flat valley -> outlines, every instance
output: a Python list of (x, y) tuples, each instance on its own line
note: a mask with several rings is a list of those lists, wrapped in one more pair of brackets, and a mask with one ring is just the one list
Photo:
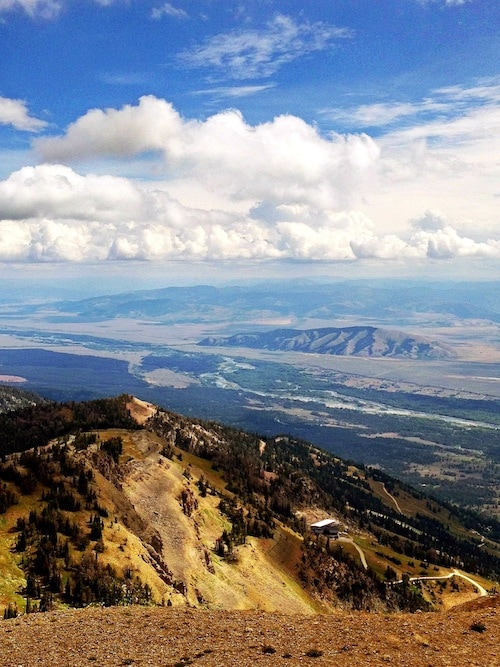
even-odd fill
[[(183, 413), (227, 423), (263, 434), (289, 433), (311, 441), (349, 460), (376, 466), (442, 498), (499, 515), (500, 479), (500, 359), (497, 284), (458, 283), (325, 283), (294, 282), (219, 288), (208, 287), (170, 288), (69, 302), (25, 306), (3, 303), (0, 333), (0, 375), (17, 377), (15, 384), (55, 399), (87, 399), (127, 392)], [(396, 332), (399, 342), (423, 339), (436, 349), (449, 351), (442, 359), (407, 352), (402, 348), (367, 348), (321, 353), (310, 347), (270, 349), (267, 342), (274, 331), (324, 332), (330, 327)], [(262, 342), (245, 346), (250, 334)], [(209, 337), (211, 346), (199, 344)]]

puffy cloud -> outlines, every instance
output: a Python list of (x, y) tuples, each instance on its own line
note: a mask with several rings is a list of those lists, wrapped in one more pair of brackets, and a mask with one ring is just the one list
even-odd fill
[(249, 215), (186, 207), (161, 190), (143, 190), (127, 179), (108, 176), (80, 175), (62, 164), (22, 168), (0, 184), (0, 261), (62, 262), (190, 259), (194, 260), (281, 259), (322, 261), (363, 259), (440, 258), (478, 256), (500, 258), (500, 240), (477, 242), (461, 235), (449, 225), (440, 226), (439, 213), (428, 213), (413, 225), (414, 229), (409, 238), (379, 233), (371, 220), (357, 210), (336, 211), (300, 203), (276, 204), (270, 201), (254, 207)]
[(413, 228), (418, 231), (433, 232), (448, 226), (446, 216), (440, 211), (427, 210), (423, 215), (418, 218), (411, 220), (410, 223)]
[(189, 67), (218, 68), (224, 76), (239, 80), (273, 76), (283, 65), (314, 51), (321, 51), (329, 47), (334, 40), (350, 37), (351, 31), (321, 22), (312, 23), (305, 21), (298, 23), (291, 17), (277, 14), (263, 29), (239, 30), (217, 35), (209, 39), (204, 43), (180, 54), (181, 61)]
[(378, 160), (379, 150), (375, 142), (366, 135), (333, 135), (325, 138), (316, 129), (298, 117), (285, 115), (257, 126), (248, 125), (238, 111), (230, 110), (212, 116), (203, 122), (183, 120), (169, 103), (151, 96), (141, 97), (138, 106), (128, 105), (119, 110), (91, 110), (70, 126), (64, 136), (36, 140), (35, 145), (46, 160), (67, 161), (93, 156), (127, 156), (153, 151), (163, 154), (167, 171), (172, 178), (188, 175), (212, 190), (224, 193), (230, 200), (269, 200), (281, 203), (303, 202), (330, 208), (350, 206), (353, 193), (361, 194), (365, 179)]
[(66, 166), (52, 166), (25, 167), (11, 175), (7, 180), (0, 183), (0, 219), (21, 220), (34, 217), (39, 218), (52, 217), (60, 219), (79, 219), (105, 222), (110, 219), (133, 219), (136, 215), (145, 216), (149, 214), (145, 199), (141, 192), (127, 180), (109, 176), (80, 176)]
[(449, 226), (433, 231), (420, 231), (411, 235), (410, 239), (406, 241), (394, 235), (368, 238), (361, 242), (354, 240), (351, 245), (357, 258), (396, 259), (406, 258), (410, 259), (420, 258), (449, 259), (459, 257), (471, 257), (500, 258), (500, 240), (491, 239), (486, 242), (478, 242), (466, 237), (461, 237), (454, 228)]
[(361, 259), (377, 259), (388, 260), (416, 258), (426, 256), (426, 250), (424, 246), (416, 247), (411, 243), (406, 242), (395, 235), (386, 235), (379, 237), (372, 234), (359, 239), (353, 239), (351, 242), (352, 251), (356, 258)]
[[(394, 130), (375, 140), (364, 134), (323, 134), (299, 117), (284, 115), (256, 126), (249, 125), (237, 110), (228, 110), (201, 120), (184, 119), (170, 103), (152, 96), (142, 97), (137, 105), (127, 105), (120, 109), (92, 110), (70, 125), (64, 135), (34, 140), (40, 154), (52, 163), (21, 169), (0, 184), (0, 260), (51, 261), (192, 259), (197, 260), (272, 259), (338, 261), (471, 257), (500, 258), (496, 217), (488, 212), (488, 195), (497, 184), (496, 157), (485, 150), (497, 141), (490, 131), (498, 122), (491, 82), (474, 88), (446, 88), (448, 99), (484, 99), (485, 103), (452, 118), (429, 119), (422, 134), (417, 127)], [(137, 180), (97, 174), (81, 175), (61, 162), (83, 165), (82, 160), (91, 160), (102, 169), (123, 165), (123, 173), (137, 173)], [(147, 166), (154, 165), (156, 181), (145, 181)]]
[(267, 229), (257, 222), (222, 212), (212, 212), (186, 208), (160, 191), (145, 192), (126, 179), (109, 176), (79, 175), (68, 167), (57, 165), (41, 165), (37, 167), (25, 167), (0, 183), (0, 261), (73, 261), (115, 259), (138, 259), (143, 260), (185, 257), (197, 259), (207, 258), (220, 259), (238, 257), (273, 257), (279, 254), (268, 236)]
[(465, 237), (461, 237), (454, 228), (448, 226), (433, 232), (428, 232), (422, 231), (416, 234), (412, 239), (413, 244), (417, 247), (423, 245), (426, 249), (426, 256), (440, 259), (456, 257), (472, 257), (477, 256), (481, 257), (500, 258), (500, 240), (489, 240), (486, 242), (477, 242), (472, 239)]
[(12, 125), (15, 129), (31, 132), (36, 132), (41, 130), (47, 126), (46, 122), (30, 116), (25, 100), (16, 100), (3, 97), (0, 97), (0, 125)]
[(92, 109), (69, 126), (64, 136), (40, 139), (35, 145), (46, 160), (56, 162), (101, 155), (121, 156), (122, 157), (152, 150), (159, 151), (168, 146), (175, 155), (175, 143), (182, 139), (183, 121), (170, 103), (151, 96), (145, 96), (140, 99), (138, 106), (126, 105), (121, 110), (111, 109)]

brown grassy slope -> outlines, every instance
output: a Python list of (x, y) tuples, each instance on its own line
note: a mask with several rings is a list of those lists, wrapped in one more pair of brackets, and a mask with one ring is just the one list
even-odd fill
[[(273, 539), (251, 538), (236, 549), (236, 562), (217, 556), (214, 546), (224, 529), (230, 530), (230, 522), (218, 509), (221, 493), (230, 495), (219, 472), (210, 469), (210, 464), (191, 453), (179, 451), (172, 459), (162, 455), (165, 445), (173, 442), (173, 434), (167, 434), (168, 442), (146, 430), (109, 429), (95, 432), (99, 441), (120, 437), (124, 443), (118, 466), (96, 443), (81, 451), (68, 444), (68, 453), (95, 471), (91, 489), (96, 491), (98, 503), (109, 513), (103, 523), (103, 550), (97, 557), (101, 565), (111, 564), (118, 575), (127, 570), (151, 587), (153, 600), (179, 606), (200, 606), (209, 609), (279, 611), (304, 615), (337, 610), (331, 597), (303, 585), (298, 569), (301, 559), (301, 537), (277, 522)], [(26, 601), (23, 596), (25, 577), (19, 566), (24, 555), (13, 550), (17, 536), (15, 526), (17, 517), (27, 515), (41, 504), (39, 486), (36, 493), (22, 498), (20, 504), (12, 506), (0, 520), (0, 614), (9, 602), (17, 602), (18, 610), (24, 610)], [(358, 531), (353, 528), (352, 535), (357, 545), (343, 541), (341, 547), (355, 559), (359, 559), (358, 549), (362, 549), (368, 561), (382, 576), (390, 560), (391, 551), (375, 542), (369, 534)], [(439, 610), (478, 596), (471, 584), (460, 581), (460, 591), (441, 589), (441, 584), (429, 583), (425, 594)], [(145, 420), (156, 411), (156, 407), (134, 399), (127, 405), (136, 419)], [(82, 512), (66, 513), (86, 534), (89, 530), (88, 521), (95, 510), (82, 507)], [(412, 570), (404, 557), (402, 567), (395, 567), (398, 577), (405, 571), (418, 575), (418, 561)], [(180, 498), (183, 492), (189, 492), (193, 505), (188, 514), (184, 512)], [(201, 493), (197, 483), (202, 475), (213, 487), (207, 495)], [(435, 568), (423, 574), (446, 575), (449, 570)], [(77, 563), (82, 554), (72, 547), (72, 557)], [(201, 427), (192, 426), (196, 434), (206, 437)], [(94, 556), (95, 541), (86, 548)], [(492, 583), (480, 580), (481, 584), (490, 589)]]
[[(215, 608), (234, 609), (260, 608), (271, 611), (287, 608), (296, 613), (312, 613), (317, 610), (317, 606), (278, 563), (268, 561), (266, 540), (248, 539), (248, 544), (238, 549), (238, 564), (232, 564), (218, 558), (213, 549), (216, 540), (230, 524), (218, 510), (219, 497), (214, 495), (200, 496), (195, 482), (200, 473), (194, 465), (188, 465), (187, 461), (169, 460), (159, 456), (161, 441), (145, 430), (130, 434), (122, 433), (125, 442), (123, 459), (134, 448), (134, 459), (124, 466), (124, 475), (120, 490), (134, 508), (134, 512), (147, 528), (149, 543), (157, 543), (157, 549), (176, 580), (186, 584), (185, 596), (174, 595), (165, 587), (162, 596), (175, 604), (207, 604)], [(198, 504), (189, 516), (183, 513), (179, 499), (183, 489), (189, 490)], [(190, 480), (183, 474), (189, 470)], [(281, 534), (276, 530), (276, 540)]]
[[(297, 537), (278, 527), (272, 540), (249, 538), (247, 545), (238, 548), (238, 564), (228, 563), (218, 558), (213, 549), (216, 540), (230, 525), (217, 509), (219, 497), (211, 495), (201, 498), (195, 482), (202, 475), (220, 491), (225, 487), (219, 475), (209, 470), (207, 462), (182, 451), (182, 461), (165, 459), (159, 455), (162, 445), (161, 439), (147, 431), (114, 431), (100, 437), (120, 434), (124, 440), (120, 494), (134, 509), (134, 514), (147, 529), (142, 532), (143, 543), (154, 544), (176, 580), (187, 585), (183, 596), (151, 579), (144, 570), (144, 557), (138, 549), (115, 551), (117, 558), (113, 565), (126, 565), (118, 559), (124, 553), (152, 587), (156, 601), (169, 600), (175, 605), (192, 604), (224, 609), (259, 609), (267, 611), (279, 611), (283, 609), (295, 613), (312, 613), (326, 610), (327, 605), (310, 596), (297, 581), (297, 564), (300, 558)], [(440, 603), (446, 592), (437, 587), (425, 596), (441, 610), (477, 596), (473, 588), (462, 585), (461, 595), (454, 591), (445, 605)], [(134, 418), (144, 421), (157, 409), (153, 406), (133, 398), (127, 406)], [(182, 512), (179, 499), (182, 489), (189, 489), (199, 506), (188, 517)], [(381, 547), (364, 540), (363, 549), (373, 567), (374, 551)], [(403, 569), (413, 575), (418, 575), (418, 568), (411, 568), (406, 565)], [(434, 574), (445, 575), (449, 571), (442, 568)], [(389, 561), (383, 561), (380, 566), (382, 574)], [(397, 568), (398, 577), (404, 571)], [(207, 567), (207, 556), (212, 570)], [(189, 479), (184, 476), (189, 471)], [(354, 550), (353, 557), (358, 557)]]
[[(95, 470), (92, 488), (96, 491), (98, 504), (107, 510), (108, 516), (103, 522), (103, 552), (97, 556), (101, 564), (111, 564), (118, 574), (128, 569), (151, 587), (155, 603), (167, 602), (175, 606), (206, 606), (217, 609), (262, 609), (268, 611), (287, 610), (294, 613), (311, 614), (324, 609), (324, 605), (311, 598), (298, 584), (295, 571), (289, 565), (273, 558), (274, 546), (287, 539), (289, 530), (277, 526), (274, 540), (248, 538), (247, 543), (238, 548), (238, 563), (230, 562), (217, 556), (213, 547), (225, 528), (230, 531), (231, 525), (218, 508), (220, 497), (212, 492), (202, 497), (195, 481), (204, 473), (197, 465), (206, 463), (189, 454), (181, 461), (177, 456), (172, 460), (160, 455), (165, 441), (146, 430), (128, 431), (119, 429), (97, 431), (99, 440), (121, 437), (124, 443), (119, 466), (115, 466), (92, 445), (85, 451), (72, 451), (72, 445), (68, 446), (73, 456)], [(40, 489), (33, 494), (22, 498), (20, 503), (11, 507), (0, 519), (0, 615), (10, 602), (16, 602), (19, 610), (24, 610), (26, 602), (23, 596), (26, 580), (20, 566), (23, 555), (16, 553), (14, 547), (18, 534), (15, 529), (16, 519), (20, 516), (27, 517), (31, 509), (41, 510)], [(72, 522), (77, 522), (86, 534), (89, 530), (87, 523), (93, 512), (92, 508), (67, 514)], [(183, 510), (180, 498), (183, 491), (190, 493), (196, 505), (188, 515)], [(224, 485), (220, 477), (213, 472), (210, 479), (222, 489)], [(72, 557), (78, 561), (82, 554), (72, 547)], [(145, 417), (149, 416), (146, 404), (138, 404)], [(93, 543), (87, 549), (92, 551)]]
[(208, 611), (168, 608), (92, 608), (33, 615), (0, 622), (0, 652), (3, 667), (80, 667), (84, 665), (154, 667), (179, 667), (190, 664), (201, 667), (241, 667), (261, 665), (303, 665), (349, 667), (355, 664), (371, 667), (389, 664), (407, 667), (498, 667), (500, 655), (500, 603), (498, 597), (487, 606), (444, 614), (397, 614), (391, 615), (356, 613), (314, 616), (290, 615), (252, 611)]

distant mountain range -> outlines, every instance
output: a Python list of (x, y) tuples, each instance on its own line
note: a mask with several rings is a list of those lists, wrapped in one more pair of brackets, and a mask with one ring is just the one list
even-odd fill
[(374, 322), (388, 321), (399, 326), (422, 318), (443, 321), (470, 319), (500, 322), (500, 309), (498, 297), (499, 282), (434, 282), (419, 280), (377, 280), (327, 281), (296, 280), (249, 283), (239, 286), (224, 286), (218, 287), (203, 285), (157, 289), (102, 296), (76, 301), (65, 301), (41, 306), (32, 304), (10, 307), (17, 314), (29, 315), (35, 312), (57, 320), (62, 317), (67, 321), (92, 321), (115, 318), (150, 319), (167, 322), (231, 322), (279, 318), (295, 322), (308, 319), (333, 320), (349, 318), (368, 318)]
[(439, 359), (454, 358), (454, 353), (448, 347), (422, 337), (410, 335), (399, 331), (393, 331), (367, 326), (356, 326), (341, 328), (324, 328), (303, 330), (289, 329), (279, 329), (266, 332), (239, 334), (227, 337), (212, 336), (202, 340), (197, 344), (204, 346), (242, 347), (278, 351), (291, 351), (342, 356), (383, 357), (390, 357), (414, 359)]

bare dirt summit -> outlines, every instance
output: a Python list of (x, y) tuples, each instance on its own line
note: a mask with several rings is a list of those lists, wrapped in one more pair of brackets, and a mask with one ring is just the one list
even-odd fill
[(396, 665), (402, 667), (497, 667), (500, 663), (500, 601), (498, 597), (481, 600), (481, 605), (454, 610), (448, 613), (395, 614), (342, 613), (331, 615), (290, 615), (252, 611), (206, 611), (193, 609), (128, 607), (96, 608), (36, 614), (0, 622), (0, 653), (2, 667), (80, 667), (88, 665), (107, 667), (130, 665), (137, 667), (182, 667), (187, 664), (202, 667), (242, 667), (262, 665), (325, 665), (339, 667)]

